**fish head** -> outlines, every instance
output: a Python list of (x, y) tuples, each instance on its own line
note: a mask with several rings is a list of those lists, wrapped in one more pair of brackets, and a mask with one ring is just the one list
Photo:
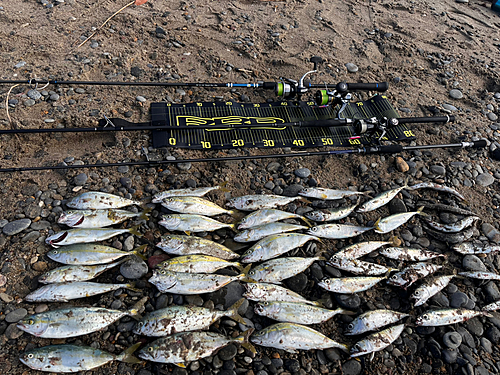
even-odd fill
[(265, 272), (264, 270), (260, 270), (252, 269), (247, 273), (247, 277), (253, 280), (255, 281), (253, 282), (259, 282), (265, 276)]
[(362, 340), (353, 345), (350, 351), (351, 358), (352, 357), (356, 357), (364, 355), (373, 352), (374, 350), (373, 346), (371, 342), (367, 340)]
[(61, 246), (59, 244), (68, 236), (68, 232), (67, 231), (64, 231), (57, 233), (46, 238), (45, 243), (57, 248), (57, 247)]
[(246, 291), (243, 293), (243, 297), (247, 298), (247, 299), (260, 301), (261, 300), (267, 295), (264, 290), (258, 287), (257, 283), (246, 283), (244, 284), (243, 284)]
[(307, 234), (313, 235), (315, 236), (319, 236), (321, 231), (320, 229), (321, 229), (320, 227), (316, 226), (315, 226), (311, 228), (307, 231)]
[(58, 271), (54, 272), (55, 270), (50, 271), (52, 272), (48, 272), (43, 274), (38, 277), (38, 282), (41, 283), (46, 284), (51, 283), (58, 282), (60, 274)]
[(249, 228), (253, 226), (255, 222), (255, 219), (256, 218), (247, 216), (242, 218), (238, 226), (239, 231), (240, 230)]
[(318, 286), (319, 286), (327, 290), (330, 288), (331, 280), (328, 278), (324, 278), (324, 279), (319, 282), (318, 281)]
[(262, 302), (260, 302), (256, 304), (254, 308), (254, 312), (259, 315), (264, 316), (274, 315), (280, 312), (279, 304), (274, 302), (266, 301)]
[(298, 192), (298, 196), (299, 195), (306, 197), (311, 197), (313, 190), (308, 188), (304, 188)]
[(305, 213), (304, 216), (309, 219), (314, 221), (319, 222), (325, 221), (325, 214), (322, 212), (318, 210), (314, 211), (313, 211)]
[(416, 318), (415, 324), (418, 326), (428, 326), (432, 319), (431, 315), (428, 313), (424, 313)]
[(157, 346), (154, 342), (149, 345), (145, 347), (138, 352), (137, 351), (137, 356), (142, 359), (155, 362), (162, 362), (164, 361), (164, 357), (161, 353), (165, 351), (158, 350), (158, 344)]
[(269, 346), (274, 344), (272, 343), (283, 343), (288, 341), (288, 338), (286, 336), (288, 332), (286, 329), (284, 330), (280, 328), (284, 325), (279, 323), (265, 328), (259, 331), (253, 333), (251, 337), (250, 336), (250, 341), (255, 344), (263, 346)]
[(358, 334), (359, 331), (362, 330), (363, 326), (361, 319), (355, 319), (347, 325), (345, 330), (344, 331), (344, 335), (354, 335)]
[(57, 249), (53, 249), (48, 252), (47, 251), (47, 255), (51, 260), (58, 261), (61, 259), (62, 255), (62, 254), (61, 250)]
[(46, 297), (47, 291), (51, 292), (50, 291), (51, 287), (51, 284), (47, 284), (49, 285), (45, 285), (30, 293), (24, 298), (24, 301), (32, 302), (36, 302), (42, 300)]
[(171, 197), (165, 199), (161, 202), (162, 206), (173, 211), (177, 211), (185, 206), (185, 203), (181, 201), (175, 197)]
[(177, 250), (181, 248), (183, 244), (183, 241), (178, 237), (174, 235), (170, 235), (162, 237), (161, 241), (158, 245), (161, 247), (163, 247), (167, 248), (171, 250)]
[(48, 319), (35, 315), (31, 315), (22, 319), (22, 320), (17, 323), (17, 328), (33, 335), (39, 337), (45, 333), (49, 325)]
[(175, 274), (169, 271), (164, 269), (159, 269), (161, 270), (154, 270), (153, 272), (153, 276), (148, 280), (151, 284), (158, 285), (156, 286), (161, 285), (162, 289), (167, 289), (171, 288), (176, 285), (177, 281)]
[(255, 244), (255, 245), (249, 248), (246, 252), (241, 255), (240, 261), (242, 262), (249, 263), (260, 259), (263, 254), (262, 255), (262, 250), (263, 250), (262, 246), (258, 244)]
[(231, 199), (226, 203), (226, 205), (227, 207), (239, 209), (241, 205), (242, 197), (236, 197)]
[(421, 305), (431, 297), (431, 296), (428, 290), (423, 288), (421, 289), (416, 289), (412, 295), (411, 294), (410, 299), (414, 299), (415, 301), (414, 307), (415, 306), (416, 307)]
[(395, 274), (391, 276), (387, 281), (388, 284), (396, 286), (402, 286), (406, 284), (408, 282), (402, 278), (400, 274)]
[(170, 230), (174, 230), (180, 225), (181, 221), (180, 217), (177, 215), (164, 215), (160, 221), (159, 220), (159, 224)]
[(238, 234), (234, 237), (234, 241), (239, 242), (245, 242), (250, 240), (254, 236), (255, 232), (255, 230), (254, 229), (250, 229), (243, 231)]
[(66, 225), (70, 227), (76, 227), (80, 225), (84, 222), (85, 217), (83, 214), (75, 212), (63, 212), (59, 217), (57, 223)]

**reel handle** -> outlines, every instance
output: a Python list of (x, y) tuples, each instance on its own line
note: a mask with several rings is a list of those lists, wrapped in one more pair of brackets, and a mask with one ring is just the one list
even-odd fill
[(388, 90), (389, 86), (389, 82), (371, 83), (351, 83), (341, 82), (336, 85), (336, 90), (340, 93), (346, 93), (352, 91), (374, 91), (383, 92)]

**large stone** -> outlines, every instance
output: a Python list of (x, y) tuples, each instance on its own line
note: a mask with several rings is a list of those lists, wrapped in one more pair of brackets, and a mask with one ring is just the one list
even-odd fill
[(2, 230), (5, 235), (10, 236), (17, 234), (21, 232), (29, 227), (31, 223), (31, 219), (21, 219), (11, 222), (10, 222), (4, 226)]

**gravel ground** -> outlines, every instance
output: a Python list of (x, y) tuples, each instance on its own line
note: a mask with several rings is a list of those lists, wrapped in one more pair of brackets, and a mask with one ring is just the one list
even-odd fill
[[(441, 125), (411, 125), (418, 145), (488, 139), (487, 149), (415, 151), (396, 156), (300, 157), (260, 161), (189, 163), (161, 168), (135, 167), (101, 168), (52, 172), (3, 173), (0, 178), (0, 368), (12, 374), (36, 373), (19, 362), (19, 354), (27, 349), (57, 343), (87, 344), (117, 354), (137, 342), (147, 343), (152, 340), (132, 333), (136, 321), (126, 317), (102, 331), (73, 339), (38, 339), (18, 329), (15, 324), (26, 315), (68, 305), (61, 303), (28, 303), (22, 299), (39, 286), (37, 277), (58, 265), (46, 256), (45, 237), (62, 229), (56, 222), (67, 200), (84, 191), (101, 191), (144, 200), (158, 192), (173, 188), (213, 186), (225, 183), (225, 191), (209, 193), (208, 198), (222, 206), (232, 197), (248, 194), (275, 194), (295, 196), (302, 187), (324, 187), (379, 192), (402, 185), (428, 181), (449, 186), (463, 194), (467, 201), (433, 190), (402, 191), (389, 205), (369, 214), (351, 214), (345, 221), (358, 225), (370, 225), (379, 218), (396, 212), (413, 211), (423, 204), (441, 204), (472, 211), (482, 218), (471, 233), (473, 240), (492, 245), (499, 242), (500, 168), (498, 164), (500, 83), (499, 75), (500, 19), (483, 1), (345, 1), (339, 2), (292, 0), (275, 2), (257, 1), (155, 1), (124, 10), (82, 47), (75, 47), (125, 3), (42, 0), (38, 2), (0, 2), (0, 79), (45, 78), (71, 80), (177, 81), (268, 81), (282, 76), (296, 79), (311, 68), (308, 58), (317, 54), (326, 60), (313, 82), (390, 82), (387, 97), (402, 116), (456, 115), (458, 122)], [(423, 306), (415, 308), (408, 298), (411, 292), (381, 283), (369, 291), (353, 295), (334, 295), (316, 286), (321, 278), (348, 275), (320, 261), (283, 284), (312, 300), (323, 299), (329, 308), (342, 307), (360, 313), (383, 307), (410, 314), (402, 336), (371, 358), (352, 359), (337, 349), (290, 353), (258, 346), (256, 356), (233, 344), (212, 357), (191, 363), (186, 369), (147, 362), (137, 365), (113, 362), (93, 371), (97, 374), (248, 374), (400, 374), (443, 373), (477, 375), (499, 372), (500, 316), (475, 318), (462, 324), (439, 327), (415, 327), (414, 318), (431, 307), (464, 307), (477, 310), (500, 298), (497, 282), (457, 278)], [(0, 86), (0, 124), (1, 128), (76, 127), (94, 126), (103, 115), (147, 122), (150, 103), (161, 101), (180, 102), (227, 100), (265, 102), (270, 92), (226, 90), (89, 86), (13, 87), (8, 98), (9, 124), (5, 102), (10, 85)], [(0, 136), (1, 167), (27, 166), (144, 160), (144, 148), (151, 158), (186, 158), (260, 154), (261, 150), (209, 152), (151, 148), (148, 132), (131, 133)], [(243, 285), (235, 282), (217, 292), (198, 296), (164, 295), (147, 282), (154, 265), (166, 255), (154, 246), (167, 231), (157, 223), (166, 210), (155, 204), (148, 221), (130, 220), (123, 227), (139, 224), (142, 237), (122, 235), (105, 243), (126, 251), (147, 243), (148, 262), (136, 258), (99, 276), (100, 282), (121, 283), (134, 280), (140, 292), (123, 289), (71, 303), (80, 306), (97, 306), (125, 310), (146, 296), (146, 312), (172, 305), (192, 304), (225, 309), (241, 297)], [(310, 243), (290, 254), (298, 256), (329, 255), (346, 245), (363, 240), (382, 240), (396, 236), (404, 245), (431, 250), (448, 255), (439, 274), (468, 270), (500, 271), (500, 256), (463, 256), (450, 249), (455, 239), (433, 234), (422, 219), (416, 218), (386, 236), (371, 232), (349, 240), (328, 240), (318, 244)], [(354, 338), (342, 334), (353, 317), (342, 314), (314, 328), (340, 342), (354, 344)], [(350, 199), (290, 203), (284, 209), (301, 214), (312, 208), (326, 208), (352, 204)], [(254, 314), (252, 301), (239, 310), (257, 330), (274, 322)], [(465, 215), (439, 209), (425, 208), (438, 222), (455, 223)], [(238, 250), (232, 230), (201, 234)], [(210, 329), (230, 335), (244, 328), (226, 317)], [(374, 255), (363, 258), (397, 268), (408, 265)]]

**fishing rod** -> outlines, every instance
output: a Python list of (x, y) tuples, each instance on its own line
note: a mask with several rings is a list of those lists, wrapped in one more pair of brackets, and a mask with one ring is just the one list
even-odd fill
[(147, 166), (149, 167), (167, 164), (209, 162), (218, 162), (275, 158), (301, 157), (352, 154), (393, 154), (408, 151), (430, 149), (457, 148), (465, 149), (466, 148), (484, 148), (487, 144), (487, 140), (479, 140), (479, 141), (455, 143), (451, 144), (424, 145), (416, 146), (405, 146), (397, 144), (391, 145), (376, 145), (367, 147), (351, 149), (311, 152), (299, 152), (283, 154), (255, 155), (231, 156), (219, 158), (217, 157), (184, 159), (172, 160), (124, 162), (96, 164), (78, 165), (65, 165), (34, 167), (24, 167), (0, 168), (0, 173), (9, 172), (39, 171), (44, 170), (78, 169), (87, 168), (96, 168), (126, 166)]
[[(444, 123), (456, 121), (454, 116), (436, 116), (434, 117), (381, 118), (383, 119), (372, 118), (368, 119), (331, 119), (277, 123), (237, 124), (212, 124), (185, 126), (153, 125), (149, 122), (145, 123), (136, 124), (120, 119), (110, 119), (100, 120), (104, 125), (98, 127), (80, 128), (52, 128), (30, 129), (12, 129), (0, 130), (0, 135), (5, 134), (27, 134), (50, 133), (99, 132), (139, 131), (152, 130), (191, 130), (204, 129), (216, 130), (239, 129), (296, 127), (326, 127), (341, 126), (354, 124), (355, 134), (374, 133), (378, 131), (384, 132), (380, 137), (384, 136), (387, 130), (400, 124), (442, 122)], [(115, 125), (117, 122), (124, 125)]]
[(230, 83), (208, 82), (149, 82), (95, 81), (76, 81), (33, 79), (23, 80), (0, 80), (0, 84), (27, 84), (37, 90), (39, 85), (43, 85), (41, 89), (51, 85), (122, 86), (177, 87), (223, 88), (260, 88), (268, 90), (273, 90), (277, 96), (286, 99), (299, 98), (312, 89), (324, 89), (323, 96), (329, 96), (328, 102), (350, 99), (349, 91), (372, 91), (383, 92), (388, 90), (389, 86), (387, 82), (375, 83), (349, 83), (343, 82), (335, 84), (313, 84), (305, 81), (306, 77), (311, 74), (318, 72), (318, 65), (324, 61), (320, 56), (313, 56), (310, 60), (314, 65), (313, 70), (306, 72), (298, 81), (288, 78), (280, 77), (280, 82), (269, 82), (259, 81), (251, 83)]

